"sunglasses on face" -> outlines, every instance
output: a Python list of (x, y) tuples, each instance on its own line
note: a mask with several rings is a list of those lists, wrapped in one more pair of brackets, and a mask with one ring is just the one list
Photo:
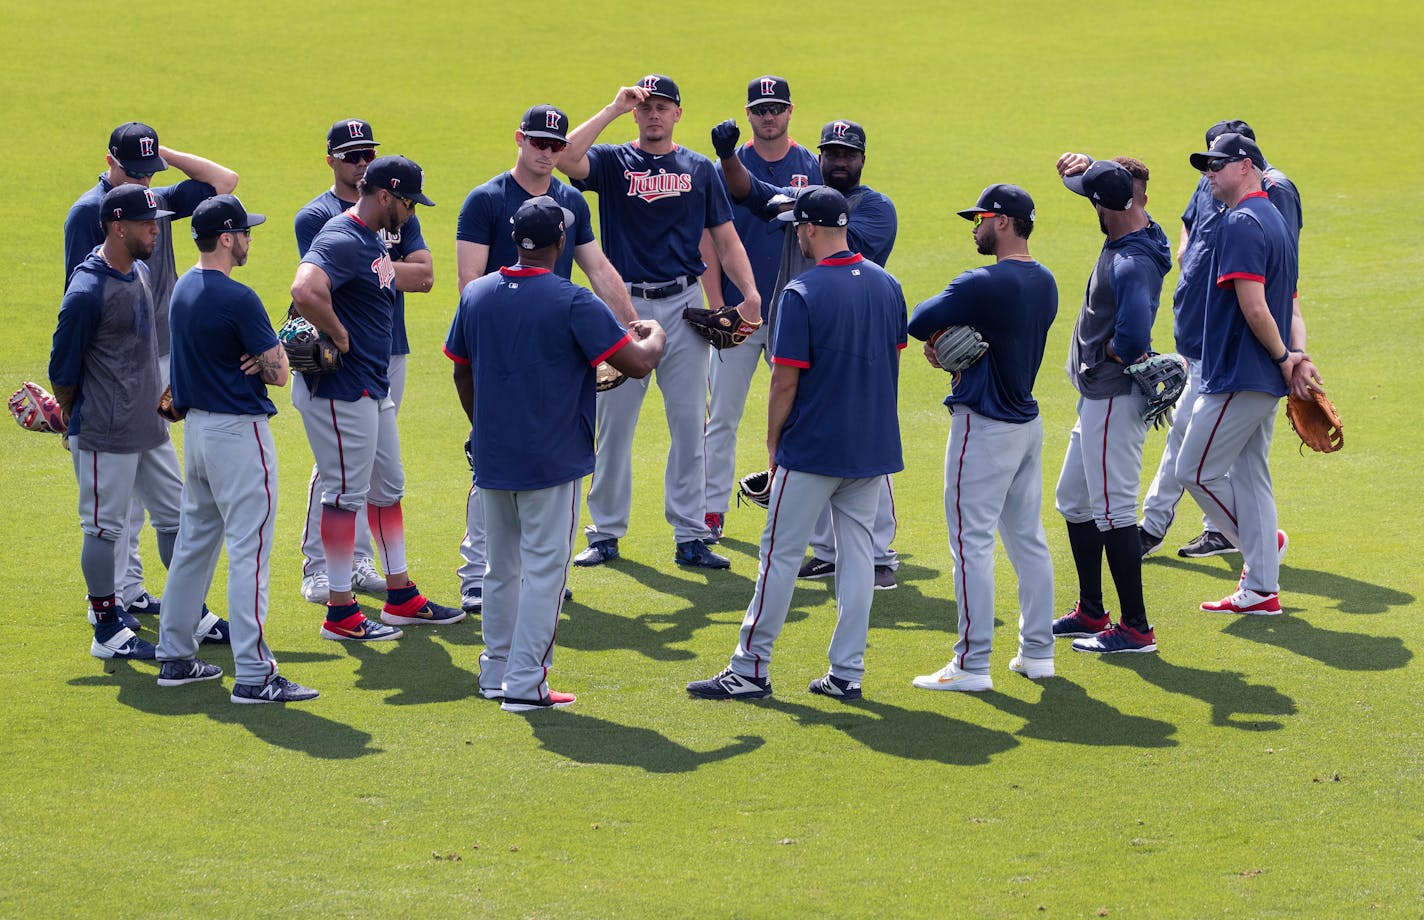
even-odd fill
[(789, 106), (782, 103), (761, 103), (749, 107), (748, 110), (751, 115), (759, 117), (768, 116), (778, 116), (783, 114), (788, 110)]
[(395, 196), (397, 200), (401, 202), (405, 207), (413, 212), (416, 209), (417, 203), (412, 199), (399, 196)]
[(143, 172), (132, 170), (126, 167), (121, 167), (126, 175), (132, 179), (141, 181), (146, 179), (150, 179), (155, 174), (151, 172)]
[(976, 229), (986, 220), (999, 216), (997, 213), (991, 212), (982, 212), (974, 215), (972, 224), (974, 229)]
[(376, 157), (375, 149), (358, 149), (338, 152), (332, 154), (335, 158), (349, 164), (356, 165), (364, 164), (373, 161)]
[(1207, 164), (1207, 171), (1214, 172), (1219, 172), (1229, 164), (1244, 160), (1247, 157), (1238, 156), (1237, 157), (1221, 158), (1209, 160)]
[(529, 143), (537, 149), (550, 152), (559, 153), (566, 149), (568, 145), (567, 143), (550, 138), (538, 137), (527, 137)]

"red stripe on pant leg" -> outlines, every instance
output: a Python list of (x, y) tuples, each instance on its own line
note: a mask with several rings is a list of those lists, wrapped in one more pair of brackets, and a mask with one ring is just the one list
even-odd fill
[(261, 432), (257, 422), (253, 422), (252, 427), (264, 476), (264, 489), (266, 504), (263, 520), (258, 532), (259, 544), (253, 583), (254, 599), (252, 615), (257, 628), (258, 641), (257, 646), (259, 657), (268, 663), (269, 671), (267, 679), (276, 673), (275, 661), (262, 655), (264, 644), (264, 630), (260, 615), (262, 580), (264, 538), (263, 532), (272, 512), (271, 475), (261, 437)]
[(967, 573), (965, 569), (965, 556), (963, 544), (963, 526), (961, 506), (962, 490), (962, 476), (970, 431), (971, 414), (965, 413), (965, 436), (962, 444), (958, 468), (956, 472), (956, 514), (958, 519), (957, 540), (959, 547), (959, 562), (960, 576), (964, 597), (964, 607), (958, 612), (965, 622), (965, 650), (957, 663), (962, 667), (969, 648), (969, 632), (971, 625), (969, 610), (969, 593)]
[(890, 508), (892, 516), (892, 534), (891, 539), (893, 540), (898, 530), (898, 516), (896, 511), (893, 488), (892, 476), (888, 473), (885, 477), (887, 491), (890, 501)]
[(1103, 500), (1104, 518), (1111, 528), (1111, 511), (1107, 469), (1107, 462), (1109, 442), (1108, 434), (1113, 403), (1111, 396), (1108, 400), (1108, 408), (1103, 422), (1102, 445)]
[[(758, 608), (748, 633), (747, 650), (754, 658), (754, 677), (761, 678), (761, 659), (750, 648), (751, 641), (764, 608), (765, 594), (764, 590), (766, 574), (769, 570), (774, 551), (775, 541), (775, 533), (784, 486), (785, 472), (779, 469), (776, 473), (781, 473), (783, 478), (782, 488), (777, 490), (775, 507), (770, 510), (770, 533), (768, 540), (765, 571), (759, 572), (756, 593), (758, 600)], [(773, 474), (773, 487), (775, 484), (775, 474)]]
[(1232, 393), (1228, 395), (1222, 406), (1202, 454), (1201, 460), (1195, 478), (1196, 483), (1218, 506), (1231, 522), (1233, 527), (1237, 526), (1237, 520), (1214, 493), (1202, 483), (1201, 474), (1216, 434), (1223, 420), (1227, 408), (1236, 394)]

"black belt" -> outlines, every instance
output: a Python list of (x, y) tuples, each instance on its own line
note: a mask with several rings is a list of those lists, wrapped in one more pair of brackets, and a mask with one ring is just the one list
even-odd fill
[(697, 283), (697, 279), (689, 276), (685, 276), (662, 284), (632, 283), (630, 287), (632, 295), (648, 300), (663, 299), (681, 293)]

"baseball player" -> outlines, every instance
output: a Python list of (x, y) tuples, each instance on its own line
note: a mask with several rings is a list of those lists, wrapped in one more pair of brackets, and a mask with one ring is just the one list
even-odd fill
[[(1057, 287), (1052, 273), (1030, 255), (1027, 242), (1035, 223), (1035, 206), (1027, 191), (1015, 185), (987, 186), (974, 206), (957, 213), (974, 224), (973, 237), (979, 254), (995, 256), (996, 263), (959, 274), (944, 291), (916, 306), (909, 323), (908, 334), (925, 341), (948, 326), (972, 325), (990, 346), (979, 361), (962, 371), (945, 403), (953, 416), (945, 460), (944, 501), (958, 613), (958, 631), (952, 660), (937, 672), (913, 679), (915, 687), (933, 690), (986, 691), (993, 688), (989, 667), (994, 625), (994, 534), (997, 529), (1019, 581), (1019, 650), (1008, 666), (1031, 679), (1053, 677), (1053, 566), (1041, 518), (1043, 424), (1032, 389), (1043, 359), (1047, 334), (1057, 312)], [(938, 366), (933, 348), (924, 351), (931, 364)]]
[(1216, 233), (1204, 316), (1200, 391), (1177, 458), (1176, 475), (1232, 545), (1240, 548), (1245, 562), (1238, 590), (1221, 600), (1201, 603), (1203, 611), (1270, 615), (1279, 613), (1279, 565), (1289, 540), (1278, 527), (1268, 457), (1279, 400), (1293, 388), (1301, 393), (1320, 380), (1303, 352), (1303, 326), (1293, 324), (1298, 275), (1296, 242), (1286, 221), (1261, 186), (1267, 163), (1255, 141), (1230, 131), (1218, 136), (1205, 152), (1191, 154), (1191, 166), (1205, 173), (1215, 198), (1228, 206)]
[[(116, 596), (116, 545), (123, 540), (134, 495), (152, 512), (160, 556), (166, 567), (171, 560), (178, 527), (182, 482), (167, 427), (156, 411), (163, 387), (158, 355), (157, 300), (149, 268), (143, 260), (151, 257), (160, 234), (159, 222), (173, 214), (161, 207), (157, 193), (139, 184), (121, 184), (108, 191), (100, 202), (104, 239), (75, 270), (61, 304), (49, 366), (49, 377), (66, 424), (78, 487), (80, 524), (84, 535), (80, 562), (87, 588), (94, 634), (90, 653), (97, 658), (154, 659), (155, 647), (135, 635)], [(194, 641), (226, 641), (227, 624), (205, 609), (200, 593)]]
[[(865, 161), (866, 135), (861, 124), (837, 119), (826, 124), (821, 131), (819, 167), (825, 184), (843, 193), (849, 207), (848, 245), (867, 259), (884, 268), (893, 249), (898, 223), (895, 208), (886, 196), (860, 183)], [(793, 186), (775, 187), (751, 175), (734, 154), (740, 133), (734, 121), (723, 122), (711, 131), (731, 197), (762, 220), (773, 220), (790, 205), (790, 199), (803, 190)], [(898, 558), (891, 547), (896, 527), (891, 480), (885, 477), (874, 532), (876, 589), (894, 589)], [(801, 566), (797, 577), (809, 579), (831, 577), (835, 571), (835, 547), (828, 508), (819, 518), (810, 540), (812, 557)], [(789, 281), (811, 266), (791, 234), (786, 233), (772, 301), (769, 306), (769, 324), (775, 324), (776, 297)]]
[[(710, 365), (710, 397), (705, 437), (707, 524), (714, 544), (720, 540), (735, 478), (737, 432), (752, 379), (767, 348), (770, 330), (767, 323), (739, 346), (720, 351)], [(818, 158), (790, 137), (789, 126), (794, 109), (788, 80), (767, 74), (748, 83), (746, 112), (753, 139), (735, 149), (735, 157), (750, 174), (772, 186), (801, 189), (821, 182)], [(751, 264), (761, 302), (768, 307), (773, 303), (785, 234), (783, 223), (757, 218), (745, 204), (733, 204), (733, 223)], [(723, 278), (714, 252), (703, 251), (708, 267), (701, 280), (711, 309), (717, 309), (738, 299), (738, 292)], [(720, 161), (715, 165), (720, 178), (724, 172)]]
[[(357, 185), (376, 156), (376, 142), (369, 122), (352, 117), (335, 122), (328, 131), (326, 161), (333, 173), (333, 185), (304, 206), (296, 215), (294, 228), (299, 256), (305, 256), (314, 239), (327, 222), (352, 207), (358, 199)], [(380, 231), (395, 272), (391, 351), (387, 368), (391, 399), (398, 414), (402, 400), (410, 350), (404, 318), (404, 293), (430, 291), (434, 277), (432, 255), (422, 235), (418, 216), (414, 215), (399, 229)], [(321, 508), (318, 471), (314, 465), (307, 495), (307, 513), (302, 542), (303, 562), (302, 594), (309, 602), (326, 604), (329, 588), (320, 532)], [(352, 587), (368, 593), (384, 592), (386, 583), (374, 566), (372, 540), (368, 521), (359, 514), (356, 521), (356, 545)]]
[(292, 702), (313, 699), (319, 694), (280, 676), (265, 637), (272, 538), (278, 487), (276, 455), (268, 420), (277, 410), (266, 394), (267, 385), (284, 386), (289, 376), (287, 357), (273, 331), (261, 301), (251, 289), (231, 279), (231, 270), (247, 262), (252, 228), (266, 221), (264, 215), (248, 213), (236, 196), (220, 194), (199, 205), (192, 216), (192, 230), (199, 252), (199, 262), (175, 284), (171, 306), (173, 400), (176, 413), (185, 416), (185, 477), (180, 523), (167, 587), (157, 654), (160, 686), (175, 686), (220, 678), (222, 669), (198, 659), (194, 632), (202, 615), (202, 602), (225, 542), (229, 559), (228, 600), (236, 680), (230, 699), (236, 703)]
[(578, 520), (580, 480), (594, 470), (595, 367), (604, 360), (633, 378), (647, 375), (658, 362), (666, 337), (655, 322), (635, 321), (628, 329), (597, 297), (553, 271), (566, 247), (566, 232), (577, 227), (575, 215), (550, 196), (536, 196), (523, 203), (514, 214), (512, 236), (520, 250), (516, 262), (466, 285), (444, 349), (455, 364), (455, 386), (472, 427), (473, 478), (481, 495), (490, 552), (484, 583), (482, 631), (486, 647), (480, 657), (479, 692), (483, 697), (502, 700), (502, 709), (515, 712), (571, 705), (575, 696), (551, 690), (547, 678)]
[[(513, 168), (472, 189), (462, 206), (458, 220), (456, 250), (461, 290), (480, 276), (517, 263), (521, 254), (510, 236), (512, 218), (522, 204), (534, 197), (549, 196), (575, 216), (568, 230), (568, 240), (552, 270), (559, 277), (570, 278), (575, 260), (588, 278), (594, 291), (626, 326), (638, 319), (623, 281), (594, 240), (590, 211), (582, 195), (552, 175), (556, 159), (568, 145), (568, 115), (552, 105), (536, 105), (525, 112), (514, 135), (518, 155)], [(486, 543), (479, 489), (472, 482), (466, 505), (467, 529), (460, 548), (462, 563), (459, 569), (463, 610), (472, 613), (481, 609), (483, 580), (486, 563)]]
[[(171, 232), (172, 220), (188, 218), (200, 202), (216, 194), (231, 193), (239, 182), (236, 172), (204, 158), (160, 145), (157, 132), (150, 125), (129, 121), (112, 130), (105, 157), (106, 167), (97, 184), (72, 204), (64, 224), (65, 266), (65, 288), (77, 268), (104, 239), (100, 214), (101, 199), (112, 189), (127, 183), (150, 188), (153, 177), (171, 166), (189, 178), (172, 185), (152, 188), (161, 208), (174, 216), (158, 220), (159, 236), (146, 260), (157, 311), (156, 322), (161, 380), (167, 385), (169, 346), (168, 306), (177, 276)], [(159, 613), (160, 602), (145, 590), (138, 543), (143, 522), (143, 505), (135, 504), (130, 510), (124, 538), (114, 544), (119, 555), (117, 593), (126, 616)]]
[[(330, 221), (317, 235), (299, 267), (292, 288), (293, 305), (306, 320), (331, 338), (343, 357), (340, 369), (328, 375), (303, 374), (293, 388), (293, 404), (301, 414), (321, 478), (323, 508), (320, 529), (329, 583), (329, 598), (320, 636), (339, 641), (378, 641), (399, 638), (401, 625), (457, 623), (465, 612), (428, 601), (408, 577), (401, 500), (404, 490), (396, 412), (388, 376), (397, 272), (381, 232), (398, 233), (420, 205), (434, 204), (423, 192), (423, 171), (405, 156), (382, 156), (371, 162), (359, 184), (357, 205)], [(387, 588), (380, 624), (366, 618), (351, 593), (356, 517), (366, 512), (381, 553)]]
[[(581, 191), (598, 192), (603, 249), (626, 284), (639, 318), (656, 320), (666, 330), (666, 348), (655, 374), (666, 410), (671, 441), (665, 473), (665, 518), (674, 530), (676, 564), (711, 569), (729, 568), (729, 560), (708, 550), (711, 535), (706, 523), (704, 436), (710, 346), (681, 317), (683, 309), (702, 305), (698, 280), (705, 268), (699, 249), (704, 229), (708, 231), (726, 274), (745, 298), (738, 311), (746, 323), (761, 323), (761, 302), (750, 266), (731, 219), (730, 204), (709, 159), (674, 143), (673, 131), (682, 114), (679, 89), (670, 77), (654, 74), (619, 90), (613, 101), (572, 132), (557, 165)], [(573, 561), (580, 566), (596, 566), (619, 556), (618, 541), (627, 531), (632, 497), (632, 440), (648, 384), (646, 377), (602, 393), (597, 400), (597, 467), (587, 498), (592, 523), (585, 530), (590, 546)], [(593, 143), (609, 123), (631, 111), (638, 129), (638, 141), (617, 145)]]
[[(1209, 178), (1202, 176), (1182, 216), (1182, 228), (1177, 253), (1179, 276), (1174, 296), (1174, 329), (1176, 350), (1189, 361), (1189, 382), (1178, 402), (1161, 461), (1144, 499), (1140, 533), (1144, 557), (1159, 550), (1173, 521), (1177, 504), (1185, 491), (1174, 475), (1177, 455), (1200, 388), (1204, 308), (1208, 291), (1215, 279), (1208, 278), (1216, 231), (1227, 207), (1213, 197)], [(1300, 195), (1286, 176), (1268, 163), (1263, 175), (1263, 187), (1271, 203), (1279, 210), (1296, 245), (1302, 224)], [(1214, 526), (1205, 514), (1202, 533), (1177, 550), (1180, 557), (1201, 558), (1233, 552), (1237, 550)], [(1254, 131), (1242, 120), (1222, 120), (1206, 131), (1207, 147), (1221, 134), (1235, 132), (1255, 141)], [(1293, 341), (1305, 348), (1305, 331), (1298, 298), (1293, 301)]]
[[(1164, 276), (1171, 266), (1171, 251), (1165, 234), (1145, 211), (1147, 170), (1141, 162), (1127, 157), (1096, 162), (1080, 175), (1064, 175), (1067, 156), (1058, 159), (1064, 186), (1092, 201), (1106, 240), (1090, 278), (1071, 341), (1067, 372), (1078, 393), (1078, 419), (1072, 430), (1056, 493), (1056, 507), (1065, 519), (1079, 584), (1078, 599), (1071, 612), (1053, 622), (1053, 635), (1075, 637), (1074, 651), (1105, 653), (1156, 651), (1155, 635), (1146, 615), (1141, 579), (1141, 550), (1136, 524), (1138, 485), (1147, 426), (1142, 416), (1147, 400), (1124, 370), (1147, 355)], [(1121, 607), (1120, 623), (1113, 624), (1103, 602), (1101, 568), (1105, 554)]]
[(772, 647), (788, 613), (801, 557), (820, 510), (830, 503), (840, 571), (836, 580), (838, 616), (829, 651), (830, 671), (810, 683), (808, 691), (842, 700), (860, 700), (873, 582), (872, 532), (882, 480), (903, 468), (897, 411), (899, 353), (906, 343), (906, 305), (899, 283), (883, 269), (847, 248), (848, 203), (839, 191), (823, 186), (807, 191), (784, 216), (794, 223), (802, 251), (817, 263), (784, 289), (773, 334), (767, 444), (773, 478), (756, 584), (729, 667), (713, 677), (686, 685), (689, 695), (707, 699), (754, 699), (769, 696)]

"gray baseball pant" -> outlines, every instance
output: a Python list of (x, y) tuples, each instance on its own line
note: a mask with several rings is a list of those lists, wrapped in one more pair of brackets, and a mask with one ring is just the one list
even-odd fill
[(175, 449), (171, 440), (166, 440), (159, 446), (146, 451), (131, 453), (93, 452), (71, 445), (71, 457), (78, 486), (78, 510), (84, 538), (81, 553), (81, 566), (89, 596), (101, 597), (116, 593), (116, 569), (119, 562), (118, 547), (124, 547), (130, 512), (135, 500), (150, 511), (158, 538), (160, 554), (166, 564), (169, 560), (179, 524), (182, 483)]
[(706, 512), (725, 515), (728, 511), (735, 482), (739, 477), (736, 467), (737, 431), (744, 413), (752, 379), (761, 364), (768, 344), (769, 324), (764, 324), (739, 346), (717, 351), (711, 355), (709, 378), (710, 396), (705, 437), (706, 473)]
[[(1189, 375), (1187, 383), (1174, 409), (1173, 421), (1168, 431), (1165, 446), (1155, 475), (1144, 498), (1142, 512), (1142, 527), (1152, 535), (1165, 536), (1174, 522), (1176, 506), (1185, 493), (1185, 486), (1175, 477), (1176, 461), (1195, 404), (1199, 395), (1201, 372), (1201, 360), (1188, 358)], [(1204, 513), (1201, 519), (1205, 530), (1212, 531), (1217, 528)]]
[(1071, 433), (1055, 495), (1057, 511), (1070, 523), (1094, 521), (1100, 531), (1136, 525), (1142, 456), (1147, 427), (1141, 416), (1147, 398), (1136, 392), (1104, 399), (1078, 398), (1078, 417)]
[[(895, 512), (892, 477), (886, 474), (882, 479), (872, 535), (875, 566), (886, 566), (896, 571), (899, 567), (898, 557), (891, 546), (897, 530), (897, 520)], [(814, 557), (826, 561), (836, 561), (836, 549), (829, 505), (821, 510), (810, 538), (810, 547)]]

